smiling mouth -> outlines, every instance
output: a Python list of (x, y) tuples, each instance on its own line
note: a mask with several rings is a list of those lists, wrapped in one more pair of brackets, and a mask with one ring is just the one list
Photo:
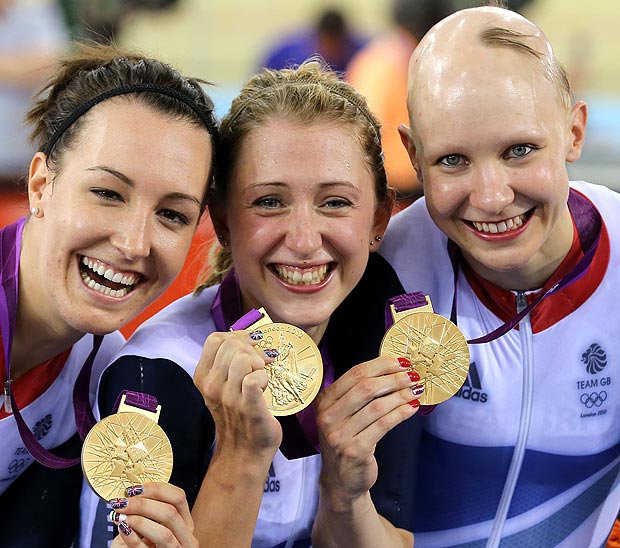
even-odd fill
[(122, 298), (134, 289), (141, 278), (140, 274), (133, 272), (125, 272), (116, 270), (110, 265), (99, 260), (83, 256), (80, 261), (79, 267), (83, 282), (86, 286), (103, 294), (118, 298)]
[(273, 270), (282, 281), (290, 285), (317, 285), (323, 282), (332, 268), (331, 263), (327, 263), (307, 268), (301, 268), (280, 264), (273, 264)]
[(468, 224), (480, 232), (492, 234), (499, 234), (508, 232), (519, 229), (529, 218), (532, 214), (535, 208), (532, 209), (524, 213), (499, 222), (489, 222), (467, 221)]

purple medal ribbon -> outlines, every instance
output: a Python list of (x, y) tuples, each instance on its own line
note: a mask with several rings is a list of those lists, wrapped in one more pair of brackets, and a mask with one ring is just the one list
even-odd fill
[(125, 404), (134, 407), (148, 411), (152, 413), (156, 413), (158, 404), (158, 401), (156, 397), (146, 393), (127, 390), (123, 390), (119, 394), (113, 408), (114, 412), (117, 411), (123, 395), (125, 395)]
[[(292, 459), (304, 457), (319, 453), (320, 449), (314, 407), (310, 405), (295, 415), (276, 417), (283, 427), (283, 438), (280, 450), (287, 459)], [(239, 318), (242, 314), (241, 299), (237, 276), (233, 268), (223, 279), (211, 309), (216, 329), (222, 331), (246, 329), (261, 318), (261, 313), (254, 309)], [(328, 352), (325, 340), (319, 345), (324, 367), (324, 375), (321, 390), (333, 383), (335, 374), (334, 367)]]
[[(490, 342), (500, 337), (515, 327), (518, 323), (547, 297), (569, 285), (583, 276), (591, 265), (599, 245), (602, 222), (600, 214), (590, 201), (574, 190), (570, 189), (568, 201), (568, 206), (576, 226), (581, 246), (584, 254), (575, 266), (555, 285), (540, 295), (513, 318), (486, 335), (466, 341), (470, 344), (478, 344)], [(454, 274), (454, 294), (451, 313), (451, 321), (456, 324), (457, 312), (457, 286), (459, 271), (460, 251), (454, 242), (448, 240), (448, 252), (452, 263)]]
[[(0, 331), (3, 343), (5, 366), (5, 381), (10, 385), (10, 361), (18, 298), (18, 279), (21, 242), (26, 217), (0, 230), (0, 276), (1, 280), (0, 299)], [(92, 350), (82, 367), (74, 385), (73, 397), (75, 418), (78, 431), (82, 440), (96, 422), (88, 398), (90, 377), (95, 356), (103, 340), (103, 336), (95, 336)], [(80, 462), (80, 458), (67, 459), (54, 455), (39, 443), (21, 415), (11, 390), (7, 395), (10, 399), (12, 409), (22, 441), (32, 456), (40, 463), (51, 468), (67, 468)]]

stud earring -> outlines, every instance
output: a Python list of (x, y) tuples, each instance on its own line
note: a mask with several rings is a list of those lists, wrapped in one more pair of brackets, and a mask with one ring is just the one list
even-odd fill
[(40, 209), (37, 207), (32, 207), (30, 210), (31, 215), (37, 217), (39, 216)]
[(228, 242), (222, 235), (218, 235), (217, 238), (222, 247), (226, 247), (228, 246)]
[(370, 246), (374, 246), (376, 240), (377, 243), (378, 242), (382, 241), (382, 236), (378, 235), (376, 235), (373, 241), (370, 242)]

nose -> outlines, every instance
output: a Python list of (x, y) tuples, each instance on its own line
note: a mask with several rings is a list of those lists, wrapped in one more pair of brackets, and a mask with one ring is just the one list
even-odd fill
[(310, 258), (316, 250), (320, 248), (322, 244), (322, 233), (321, 220), (311, 207), (305, 207), (301, 208), (297, 208), (288, 215), (285, 240), (287, 247), (293, 251), (300, 258)]
[(149, 256), (151, 249), (152, 239), (150, 219), (153, 212), (138, 212), (134, 210), (131, 213), (125, 212), (123, 220), (117, 223), (112, 235), (111, 241), (115, 248), (119, 250), (124, 257), (132, 261)]
[(473, 178), (469, 200), (471, 205), (477, 209), (491, 215), (495, 215), (500, 214), (505, 207), (513, 202), (515, 197), (510, 178), (510, 173), (501, 166), (495, 166), (486, 165), (478, 167), (473, 174)]

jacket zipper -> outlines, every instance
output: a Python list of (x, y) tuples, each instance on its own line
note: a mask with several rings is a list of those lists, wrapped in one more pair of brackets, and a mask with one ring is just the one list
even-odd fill
[[(497, 548), (500, 542), (510, 506), (524, 458), (531, 421), (533, 393), (533, 346), (531, 320), (529, 314), (519, 322), (519, 336), (522, 350), (523, 372), (523, 385), (519, 425), (516, 443), (508, 472), (489, 538), (486, 544), (487, 548)], [(521, 312), (527, 305), (525, 293), (521, 291), (516, 294), (517, 313)]]

